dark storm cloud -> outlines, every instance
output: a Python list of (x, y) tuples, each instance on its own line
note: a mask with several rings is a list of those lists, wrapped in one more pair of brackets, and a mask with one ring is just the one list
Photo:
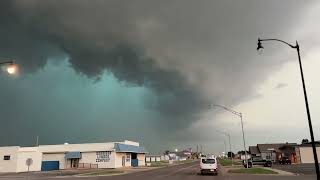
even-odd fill
[(73, 67), (76, 71), (89, 77), (99, 79), (100, 75), (106, 70), (111, 73), (120, 81), (124, 82), (128, 85), (143, 86), (152, 89), (159, 97), (156, 101), (151, 104), (147, 104), (147, 106), (151, 105), (163, 114), (165, 119), (169, 118), (174, 120), (177, 124), (180, 120), (186, 120), (191, 118), (198, 111), (201, 106), (205, 104), (201, 96), (194, 91), (178, 71), (160, 68), (153, 59), (155, 57), (149, 57), (145, 55), (143, 47), (133, 40), (131, 33), (135, 30), (133, 26), (134, 20), (126, 12), (130, 11), (130, 5), (121, 4), (112, 2), (93, 1), (68, 1), (64, 2), (46, 1), (7, 1), (2, 4), (1, 19), (1, 38), (3, 46), (0, 48), (2, 56), (9, 59), (15, 59), (25, 71), (34, 71), (44, 66), (49, 58), (56, 59), (67, 57)]
[(253, 96), (256, 84), (261, 83), (268, 73), (278, 68), (287, 59), (263, 58), (259, 61), (255, 57), (255, 43), (258, 36), (273, 37), (281, 36), (285, 38), (290, 37), (290, 29), (294, 29), (293, 21), (300, 20), (292, 17), (299, 17), (299, 13), (303, 12), (307, 6), (297, 1), (207, 1), (123, 1), (77, 0), (60, 1), (46, 0), (36, 0), (18, 1), (1, 1), (0, 12), (0, 56), (4, 58), (15, 59), (26, 72), (33, 72), (43, 67), (50, 58), (55, 60), (68, 58), (71, 65), (76, 71), (93, 79), (99, 78), (104, 71), (110, 72), (120, 81), (132, 86), (143, 86), (152, 90), (158, 98), (151, 100), (146, 100), (146, 105), (161, 112), (161, 123), (169, 123), (174, 127), (186, 127), (193, 121), (199, 119), (198, 115), (207, 109), (209, 103), (220, 103), (228, 105), (233, 105)]

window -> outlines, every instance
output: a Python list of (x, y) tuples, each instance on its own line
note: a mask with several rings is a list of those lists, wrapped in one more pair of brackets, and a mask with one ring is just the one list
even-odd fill
[(270, 154), (269, 156), (268, 154), (266, 157), (267, 160), (270, 160), (271, 158)]
[(126, 162), (130, 162), (131, 158), (131, 155), (130, 154), (126, 154)]
[(10, 155), (5, 155), (3, 159), (4, 160), (10, 160)]
[(202, 163), (205, 164), (214, 164), (215, 163), (215, 159), (202, 159)]

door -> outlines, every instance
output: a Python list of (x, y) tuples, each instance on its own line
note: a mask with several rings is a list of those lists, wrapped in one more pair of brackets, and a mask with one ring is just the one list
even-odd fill
[(59, 170), (59, 161), (42, 161), (41, 170), (42, 171), (48, 171), (55, 170)]
[(122, 167), (125, 167), (125, 156), (122, 156)]
[(71, 159), (71, 168), (78, 168), (79, 166), (79, 159), (77, 158), (73, 158), (75, 159)]

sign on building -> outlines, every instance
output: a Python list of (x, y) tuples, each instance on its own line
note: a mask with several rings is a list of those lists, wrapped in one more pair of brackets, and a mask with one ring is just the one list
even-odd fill
[(96, 162), (108, 162), (110, 161), (111, 151), (104, 151), (100, 152), (96, 152)]

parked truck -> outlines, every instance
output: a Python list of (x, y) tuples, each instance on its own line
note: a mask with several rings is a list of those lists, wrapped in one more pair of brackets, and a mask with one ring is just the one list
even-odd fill
[[(271, 160), (263, 159), (260, 157), (253, 157), (249, 159), (248, 160), (248, 168), (250, 168), (256, 165), (261, 165), (265, 167), (270, 167), (272, 166), (272, 162)], [(247, 167), (246, 160), (243, 160), (243, 165), (246, 169)]]

